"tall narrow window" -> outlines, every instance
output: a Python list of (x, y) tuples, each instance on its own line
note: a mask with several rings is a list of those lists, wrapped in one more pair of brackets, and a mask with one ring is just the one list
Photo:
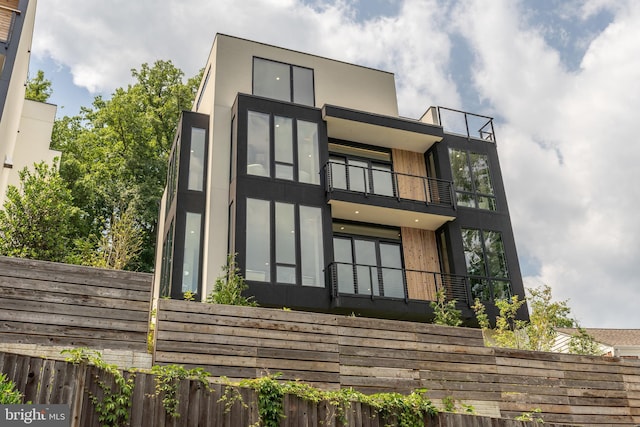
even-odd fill
[(310, 106), (314, 106), (314, 75), (312, 69), (260, 58), (254, 58), (253, 65), (253, 94), (283, 101), (297, 103)]
[(319, 170), (318, 127), (317, 123), (297, 120), (298, 142), (298, 178), (299, 182), (314, 184), (320, 184)]
[(275, 206), (276, 228), (275, 232), (276, 246), (276, 281), (281, 283), (296, 284), (296, 254), (295, 245), (296, 239), (294, 205), (286, 203), (277, 203), (276, 201)]
[(251, 199), (247, 199), (246, 204), (246, 242), (245, 246), (246, 250), (246, 266), (245, 279), (251, 280), (267, 282), (271, 280), (270, 274), (271, 226), (270, 202), (265, 200)]
[(275, 178), (294, 180), (293, 139), (293, 120), (289, 118), (275, 116), (274, 120), (275, 174)]
[(251, 175), (266, 176), (270, 176), (270, 115), (251, 111), (248, 111), (248, 118), (247, 147), (247, 174)]
[(314, 207), (300, 206), (299, 209), (301, 239), (300, 237), (301, 259), (302, 285), (320, 287), (324, 286), (323, 272), (324, 266), (323, 244), (322, 223), (322, 214), (320, 208)]
[(205, 129), (195, 128), (191, 128), (191, 142), (189, 160), (188, 183), (188, 190), (199, 191), (203, 191), (204, 179), (204, 173), (205, 139), (206, 133)]
[(197, 293), (198, 289), (198, 285), (200, 268), (200, 258), (201, 218), (201, 214), (197, 213), (186, 212), (186, 218), (184, 252), (182, 287), (182, 292), (190, 292)]

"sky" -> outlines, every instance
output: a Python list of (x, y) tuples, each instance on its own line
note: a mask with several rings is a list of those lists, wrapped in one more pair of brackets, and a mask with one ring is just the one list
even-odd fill
[(58, 105), (58, 116), (76, 114), (80, 106), (89, 106), (96, 95), (107, 97), (117, 88), (132, 83), (131, 70), (160, 59), (170, 60), (190, 77), (204, 66), (216, 32), (222, 33), (393, 72), (396, 78), (400, 115), (417, 119), (432, 104), (494, 117), (499, 156), (525, 287), (551, 286), (555, 300), (566, 300), (582, 327), (640, 328), (640, 131), (640, 2), (635, 0), (226, 0), (41, 0), (38, 5), (30, 68), (33, 75), (40, 68), (54, 85), (50, 101)]

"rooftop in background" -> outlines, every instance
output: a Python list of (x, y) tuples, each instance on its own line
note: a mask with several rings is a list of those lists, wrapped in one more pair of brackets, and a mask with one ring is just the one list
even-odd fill
[[(584, 328), (597, 342), (611, 346), (640, 346), (640, 329), (616, 329), (594, 328)], [(565, 334), (572, 335), (576, 333), (578, 329), (572, 328), (559, 328), (557, 331)]]

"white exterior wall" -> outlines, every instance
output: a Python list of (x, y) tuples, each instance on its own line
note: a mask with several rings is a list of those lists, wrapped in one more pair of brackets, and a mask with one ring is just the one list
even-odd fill
[[(0, 167), (8, 159), (15, 163), (14, 154), (23, 107), (25, 91), (25, 83), (27, 79), (36, 9), (37, 0), (30, 0), (24, 18), (24, 22), (21, 34), (12, 34), (12, 40), (19, 36), (17, 55), (13, 68), (3, 112), (0, 121)], [(6, 190), (9, 180), (11, 169), (2, 167), (0, 175), (0, 207), (4, 201)]]
[(57, 108), (56, 105), (29, 100), (25, 100), (13, 155), (13, 168), (9, 170), (7, 184), (17, 186), (19, 183), (19, 172), (26, 167), (32, 169), (33, 164), (43, 161), (47, 163), (53, 163), (55, 157), (60, 157), (62, 152), (50, 149), (51, 136)]
[(238, 93), (252, 94), (253, 57), (258, 57), (314, 69), (315, 106), (319, 108), (327, 104), (384, 115), (398, 117), (398, 110), (394, 75), (390, 73), (228, 36), (217, 34), (204, 73), (211, 67), (207, 88), (201, 87), (195, 99), (202, 98), (196, 111), (210, 115), (210, 123), (207, 188), (207, 210), (205, 217), (203, 268), (203, 300), (210, 291), (216, 278), (220, 273), (220, 267), (226, 263), (228, 240), (230, 151), (231, 147), (231, 109)]

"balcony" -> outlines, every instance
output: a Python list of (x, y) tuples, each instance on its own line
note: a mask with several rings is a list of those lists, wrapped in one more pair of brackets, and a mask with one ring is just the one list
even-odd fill
[(5, 4), (0, 5), (0, 42), (9, 43), (16, 16), (20, 15), (21, 11), (17, 9), (18, 5), (18, 0), (11, 1), (5, 2)]
[(372, 299), (383, 298), (390, 298), (419, 301), (435, 301), (437, 291), (444, 291), (447, 299), (468, 305), (471, 303), (470, 282), (466, 276), (424, 271), (338, 262), (333, 262), (328, 266), (329, 278), (333, 296), (338, 297), (342, 295), (368, 297)]
[[(454, 134), (464, 136), (470, 139), (477, 139), (491, 142), (495, 142), (495, 136), (493, 124), (493, 119), (489, 117), (443, 107), (437, 107), (437, 121), (442, 126), (445, 133)], [(432, 113), (433, 106), (427, 113)]]
[(452, 182), (421, 176), (400, 173), (378, 167), (363, 167), (329, 160), (324, 166), (326, 187), (330, 204), (332, 205), (332, 216), (336, 218), (387, 225), (435, 230), (448, 221), (455, 219), (455, 200)]

